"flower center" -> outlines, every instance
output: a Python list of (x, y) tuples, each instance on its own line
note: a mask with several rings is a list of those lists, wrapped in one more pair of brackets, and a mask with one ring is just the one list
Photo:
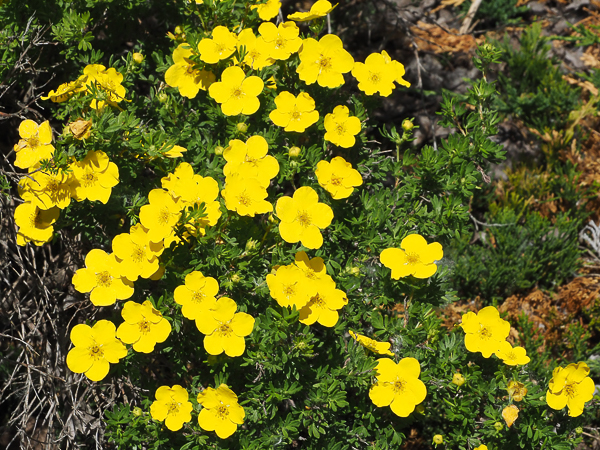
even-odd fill
[(169, 415), (174, 414), (172, 415), (178, 414), (179, 410), (180, 403), (174, 401), (170, 401), (172, 402), (167, 405), (168, 409), (167, 415)]
[(309, 307), (316, 307), (325, 308), (326, 306), (325, 302), (324, 301), (320, 296), (318, 293), (315, 296), (311, 297), (311, 298), (308, 304)]
[(50, 195), (56, 195), (58, 192), (60, 188), (60, 184), (59, 183), (56, 179), (52, 178), (48, 181), (46, 188), (47, 192), (48, 190)]
[(166, 225), (169, 223), (170, 215), (171, 215), (169, 209), (166, 207), (162, 207), (159, 212), (158, 214), (158, 218), (157, 218), (160, 225)]
[(110, 287), (113, 278), (111, 275), (108, 271), (102, 271), (104, 272), (97, 273), (96, 276), (96, 282), (97, 286), (102, 287)]
[(97, 361), (103, 358), (104, 358), (104, 353), (100, 345), (96, 344), (90, 347), (89, 348), (89, 353), (90, 357), (94, 359), (94, 361)]
[(283, 48), (285, 45), (285, 40), (281, 37), (279, 36), (275, 41), (275, 48), (278, 49)]
[(239, 203), (244, 206), (247, 207), (252, 203), (252, 199), (247, 195), (245, 191), (239, 195), (238, 198)]
[(144, 319), (138, 323), (140, 332), (145, 335), (149, 333), (151, 328), (150, 323), (150, 322)]
[(416, 264), (420, 263), (420, 256), (416, 253), (410, 252), (406, 252), (406, 256), (407, 264), (413, 265)]
[(400, 394), (405, 390), (406, 385), (406, 381), (397, 378), (397, 379), (395, 382), (391, 383), (393, 385), (393, 389), (395, 393)]
[(316, 62), (320, 69), (320, 71), (323, 71), (330, 70), (332, 66), (330, 57), (326, 57), (322, 55), (321, 55), (320, 59)]
[(98, 179), (95, 173), (93, 172), (87, 172), (83, 177), (82, 179), (84, 187), (89, 188), (89, 187), (93, 187), (96, 183)]
[(196, 303), (200, 303), (205, 298), (205, 294), (201, 291), (194, 291), (192, 295), (192, 301)]
[(563, 391), (564, 395), (565, 395), (570, 398), (574, 398), (577, 394), (576, 383), (567, 383), (564, 388)]
[(307, 227), (311, 225), (311, 218), (307, 211), (302, 211), (300, 212), (299, 212), (296, 218), (296, 221), (298, 221), (302, 227)]
[(380, 78), (379, 73), (370, 73), (370, 75), (369, 79), (373, 84), (377, 84), (380, 82)]
[(217, 330), (217, 332), (223, 337), (227, 337), (234, 333), (229, 325), (229, 322), (226, 323), (221, 323)]
[(236, 99), (239, 99), (245, 95), (241, 88), (242, 87), (237, 87), (233, 89), (232, 93), (232, 97)]
[(332, 174), (331, 180), (331, 184), (335, 186), (340, 186), (342, 183), (343, 178), (333, 175)]
[(219, 418), (222, 419), (226, 418), (229, 414), (227, 406), (223, 404), (222, 404), (216, 408), (216, 413)]
[(35, 148), (39, 146), (40, 144), (39, 138), (38, 138), (37, 134), (27, 139), (27, 143), (29, 147)]
[(145, 258), (145, 254), (144, 250), (140, 245), (134, 244), (134, 248), (131, 256), (133, 261), (137, 263), (141, 263), (143, 262)]
[(480, 331), (479, 332), (480, 338), (483, 339), (487, 340), (491, 338), (492, 336), (492, 334), (490, 330), (486, 327), (482, 327)]
[(346, 133), (345, 127), (343, 123), (338, 123), (335, 128), (335, 133), (336, 131), (338, 135), (342, 135)]
[(284, 286), (283, 288), (283, 292), (285, 296), (288, 300), (295, 295), (296, 292), (295, 283), (293, 284)]

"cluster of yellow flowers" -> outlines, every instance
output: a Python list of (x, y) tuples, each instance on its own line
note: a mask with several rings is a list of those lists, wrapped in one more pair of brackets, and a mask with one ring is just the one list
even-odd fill
[(106, 203), (111, 194), (113, 188), (119, 181), (118, 167), (109, 160), (108, 156), (103, 151), (89, 151), (83, 160), (70, 162), (68, 171), (49, 172), (41, 170), (41, 161), (53, 159), (54, 151), (52, 144), (52, 131), (48, 121), (38, 124), (31, 120), (24, 120), (19, 127), (20, 141), (13, 147), (16, 154), (15, 166), (28, 170), (28, 175), (22, 178), (17, 189), (24, 202), (15, 209), (14, 218), (18, 227), (17, 244), (24, 245), (31, 242), (39, 246), (52, 239), (54, 229), (53, 225), (59, 217), (60, 210), (69, 206), (72, 198), (78, 201), (88, 200)]
[(77, 80), (61, 84), (56, 90), (50, 91), (47, 97), (42, 97), (43, 100), (49, 99), (54, 102), (58, 103), (66, 101), (76, 94), (80, 93), (97, 94), (99, 99), (93, 98), (89, 106), (94, 109), (101, 109), (107, 105), (115, 106), (125, 99), (126, 91), (121, 84), (124, 76), (113, 68), (106, 69), (105, 66), (98, 64), (90, 64), (85, 67), (82, 75)]

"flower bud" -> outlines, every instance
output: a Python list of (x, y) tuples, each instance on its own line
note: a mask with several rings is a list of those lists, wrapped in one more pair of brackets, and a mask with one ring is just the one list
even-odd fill
[(494, 422), (494, 427), (498, 432), (502, 431), (502, 430), (504, 426), (501, 422), (496, 422), (495, 424)]
[(183, 31), (181, 27), (180, 26), (176, 26), (174, 31), (176, 35), (177, 34), (181, 34)]
[(233, 274), (230, 278), (230, 281), (235, 284), (239, 283), (241, 281), (241, 277), (237, 274)]
[(357, 277), (361, 276), (360, 275), (360, 268), (355, 266), (354, 266), (350, 268), (349, 273), (354, 276)]
[(143, 413), (142, 409), (138, 407), (134, 407), (132, 411), (132, 414), (137, 417), (141, 416)]
[(402, 127), (405, 131), (409, 131), (413, 129), (414, 127), (414, 126), (413, 122), (409, 119), (404, 119), (404, 121), (402, 123)]
[(236, 126), (236, 128), (238, 132), (243, 134), (247, 132), (248, 128), (248, 125), (245, 123), (238, 123)]
[(436, 446), (442, 444), (443, 444), (443, 436), (438, 434), (435, 434), (433, 438), (433, 442)]
[(258, 243), (256, 240), (250, 239), (246, 242), (245, 249), (245, 250), (249, 252), (250, 251), (255, 250), (258, 244)]
[(458, 387), (462, 386), (465, 382), (465, 379), (463, 375), (459, 373), (455, 373), (453, 376), (452, 381), (452, 383), (458, 386)]
[(420, 404), (418, 405), (417, 405), (415, 409), (417, 413), (422, 414), (426, 413), (425, 412), (425, 408), (424, 405)]
[(159, 102), (164, 104), (165, 103), (166, 103), (168, 99), (168, 95), (164, 92), (159, 92), (157, 96)]
[(581, 435), (583, 432), (583, 428), (581, 427), (577, 427), (575, 430), (575, 431), (577, 435)]
[(222, 155), (224, 151), (224, 148), (221, 146), (216, 146), (214, 150), (215, 155)]
[(301, 150), (299, 147), (295, 146), (292, 147), (288, 149), (288, 156), (293, 159), (298, 158), (301, 152)]
[(145, 58), (141, 53), (135, 52), (137, 53), (133, 53), (132, 58), (133, 62), (137, 65), (141, 65)]

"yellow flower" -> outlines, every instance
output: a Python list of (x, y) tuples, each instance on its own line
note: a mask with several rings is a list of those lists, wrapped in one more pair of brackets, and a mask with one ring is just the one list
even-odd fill
[(324, 139), (340, 147), (349, 148), (355, 144), (355, 135), (361, 131), (361, 123), (359, 118), (354, 116), (349, 116), (349, 110), (346, 106), (340, 105), (335, 107), (332, 113), (326, 115), (324, 121), (324, 126), (326, 131)]
[(275, 177), (279, 172), (279, 163), (273, 156), (267, 155), (268, 149), (267, 141), (261, 136), (250, 136), (245, 143), (240, 140), (236, 139), (230, 141), (228, 146), (223, 153), (224, 158), (227, 162), (223, 169), (224, 175), (228, 178), (237, 173), (245, 178), (255, 178), (259, 180), (261, 185), (266, 188), (269, 184), (271, 179)]
[(237, 38), (235, 34), (230, 31), (224, 26), (216, 26), (212, 32), (212, 39), (203, 38), (198, 45), (198, 50), (200, 54), (200, 58), (204, 63), (215, 64), (221, 60), (225, 59), (232, 55), (236, 51)]
[(488, 447), (485, 445), (483, 444), (473, 449), (474, 450), (488, 450)]
[(302, 133), (311, 125), (317, 122), (320, 114), (315, 109), (315, 102), (307, 93), (303, 92), (296, 97), (289, 92), (283, 91), (273, 100), (278, 108), (270, 112), (269, 117), (276, 126), (284, 127), (284, 131)]
[(173, 51), (173, 59), (174, 65), (170, 67), (165, 74), (165, 82), (170, 86), (178, 88), (181, 95), (188, 98), (195, 98), (200, 90), (206, 91), (209, 87), (216, 79), (215, 75), (209, 71), (196, 68), (196, 63), (190, 58), (194, 54), (188, 43), (182, 43)]
[(511, 380), (508, 384), (507, 388), (510, 398), (517, 402), (522, 401), (528, 391), (524, 384), (514, 380)]
[(72, 97), (75, 94), (86, 90), (85, 84), (80, 79), (75, 81), (69, 82), (61, 84), (56, 90), (51, 90), (46, 97), (42, 96), (41, 99), (44, 100), (50, 99), (52, 102), (59, 103), (66, 101)]
[(509, 428), (511, 427), (518, 417), (519, 409), (514, 405), (509, 405), (502, 410), (502, 416), (506, 423)]
[(398, 364), (388, 358), (382, 358), (377, 360), (378, 364), (375, 370), (377, 371), (377, 383), (370, 388), (369, 396), (375, 405), (379, 407), (391, 406), (392, 412), (401, 417), (407, 417), (414, 411), (415, 407), (425, 399), (427, 393), (426, 388), (422, 381), (418, 378), (420, 374), (420, 366), (418, 361), (414, 358), (408, 357), (400, 360)]
[(132, 282), (137, 280), (140, 275), (143, 278), (149, 278), (159, 270), (159, 262), (158, 258), (164, 249), (162, 241), (154, 243), (149, 240), (148, 231), (140, 222), (130, 229), (130, 233), (123, 233), (118, 235), (113, 238), (112, 245), (113, 252), (120, 261), (120, 268), (122, 275)]
[(320, 185), (329, 192), (331, 193), (333, 199), (343, 199), (348, 197), (352, 194), (354, 187), (362, 185), (363, 181), (361, 175), (357, 170), (353, 169), (351, 164), (346, 162), (344, 158), (338, 156), (333, 158), (331, 162), (321, 161), (317, 164), (315, 174)]
[(343, 74), (351, 71), (355, 62), (352, 57), (343, 47), (341, 39), (337, 36), (333, 34), (327, 34), (318, 41), (311, 38), (305, 39), (299, 52), (301, 64), (297, 68), (298, 77), (307, 84), (312, 84), (316, 82), (322, 87), (334, 88), (344, 84), (344, 79)]
[(386, 63), (385, 59), (382, 54), (376, 53), (372, 53), (366, 58), (365, 63), (355, 62), (354, 66), (352, 70), (352, 75), (359, 81), (358, 88), (368, 95), (372, 95), (379, 91), (381, 96), (386, 97), (390, 95), (395, 87), (394, 83), (396, 76), (396, 71), (393, 65)]
[(36, 246), (40, 246), (52, 239), (54, 229), (52, 225), (56, 222), (60, 213), (59, 209), (55, 207), (47, 210), (40, 210), (37, 206), (30, 202), (25, 202), (15, 208), (14, 215), (15, 224), (19, 227), (17, 234), (17, 244), (23, 246), (32, 241)]
[(238, 53), (243, 45), (245, 48), (245, 54), (242, 62), (254, 70), (260, 70), (275, 63), (274, 59), (269, 56), (269, 48), (262, 37), (256, 37), (252, 29), (247, 28), (241, 31), (238, 36), (237, 49), (238, 47)]
[(13, 148), (16, 154), (15, 166), (23, 169), (27, 169), (34, 166), (43, 160), (47, 160), (52, 158), (54, 154), (54, 148), (51, 144), (52, 140), (52, 131), (48, 120), (39, 125), (31, 120), (24, 120), (19, 126), (19, 134), (21, 138)]
[(305, 251), (300, 251), (295, 254), (294, 265), (303, 272), (305, 282), (301, 284), (308, 284), (311, 288), (313, 292), (309, 295), (311, 297), (316, 294), (320, 287), (323, 283), (327, 284), (334, 280), (326, 273), (326, 267), (322, 258), (317, 257), (309, 259)]
[(86, 199), (93, 201), (99, 201), (106, 204), (112, 192), (112, 188), (119, 183), (119, 173), (117, 165), (109, 161), (107, 154), (102, 151), (94, 151), (90, 150), (82, 161), (71, 164), (73, 175), (73, 186), (76, 200), (79, 201)]
[(257, 97), (263, 91), (264, 83), (258, 76), (251, 76), (247, 77), (242, 69), (236, 66), (232, 66), (225, 69), (222, 74), (220, 82), (213, 83), (209, 88), (209, 94), (216, 102), (221, 104), (223, 114), (229, 116), (241, 114), (250, 115), (256, 112), (261, 105)]
[(93, 381), (100, 381), (109, 373), (110, 363), (117, 364), (119, 360), (127, 355), (127, 348), (115, 337), (116, 327), (112, 322), (105, 320), (100, 320), (93, 327), (83, 324), (78, 324), (71, 330), (70, 338), (74, 346), (67, 355), (66, 360), (66, 364), (71, 371), (77, 373), (84, 373), (86, 377)]
[(287, 16), (287, 18), (295, 21), (300, 22), (308, 21), (325, 16), (331, 12), (337, 5), (332, 6), (330, 2), (326, 0), (318, 0), (311, 6), (310, 11), (306, 12), (297, 12), (293, 14)]
[(271, 22), (265, 22), (260, 25), (258, 30), (264, 42), (265, 48), (271, 58), (275, 60), (287, 60), (291, 55), (299, 50), (302, 44), (302, 40), (299, 36), (299, 29), (294, 22), (289, 21), (281, 23), (277, 26)]
[(217, 301), (215, 297), (219, 289), (219, 285), (216, 279), (211, 277), (205, 277), (200, 271), (194, 271), (186, 275), (184, 284), (177, 287), (174, 292), (174, 301), (182, 306), (182, 314), (187, 318), (191, 320), (199, 319), (208, 314), (210, 310), (215, 310)]
[(167, 191), (160, 189), (152, 189), (148, 195), (149, 203), (141, 207), (139, 216), (141, 224), (148, 230), (148, 234), (150, 242), (159, 242), (165, 238), (172, 232), (173, 228), (177, 223), (181, 215), (182, 204), (174, 201)]
[(248, 314), (242, 312), (236, 313), (237, 305), (233, 300), (227, 297), (221, 297), (217, 302), (216, 307), (200, 317), (196, 318), (196, 324), (199, 331), (206, 335), (203, 342), (205, 350), (211, 355), (218, 355), (224, 352), (228, 356), (233, 357), (242, 355), (245, 349), (245, 341), (244, 337), (249, 335), (253, 330), (255, 319)]
[(298, 311), (305, 306), (312, 296), (316, 294), (316, 289), (306, 279), (305, 275), (296, 265), (280, 266), (274, 274), (268, 274), (266, 280), (271, 295), (281, 307), (295, 307)]
[(358, 334), (351, 330), (349, 330), (349, 334), (360, 344), (364, 347), (373, 352), (379, 354), (384, 355), (395, 356), (390, 350), (391, 344), (388, 342), (380, 342), (367, 337), (363, 335)]
[(117, 331), (117, 337), (123, 342), (127, 344), (133, 344), (133, 348), (136, 352), (151, 353), (154, 349), (156, 343), (161, 343), (165, 341), (171, 332), (171, 325), (162, 315), (159, 311), (154, 308), (148, 299), (143, 304), (139, 304), (132, 301), (128, 301), (121, 312), (121, 314), (125, 322), (120, 325)]
[(389, 248), (382, 251), (380, 257), (381, 263), (392, 270), (391, 277), (396, 280), (402, 277), (412, 275), (416, 278), (427, 278), (432, 276), (437, 270), (436, 260), (441, 260), (443, 256), (442, 246), (438, 243), (427, 244), (426, 240), (418, 234), (410, 234), (402, 240), (400, 245), (402, 249), (394, 248)]
[(162, 386), (157, 389), (155, 395), (156, 400), (152, 404), (150, 408), (150, 412), (153, 419), (159, 421), (165, 420), (165, 426), (172, 431), (177, 431), (181, 429), (184, 423), (191, 421), (191, 412), (193, 408), (192, 404), (189, 400), (189, 393), (181, 385), (175, 385), (171, 387)]
[(197, 399), (198, 403), (203, 407), (198, 416), (198, 422), (201, 428), (207, 431), (215, 431), (219, 438), (225, 439), (232, 435), (243, 422), (245, 415), (244, 409), (238, 403), (238, 397), (227, 385), (222, 384), (216, 389), (210, 387), (199, 393)]
[[(20, 195), (25, 201), (29, 201), (41, 209), (46, 210), (55, 207), (63, 209), (70, 205), (71, 199), (75, 194), (72, 184), (72, 179), (70, 175), (62, 171), (54, 174), (40, 171), (34, 171), (29, 176), (21, 179), (18, 186)], [(29, 168), (30, 172), (35, 168)]]
[(457, 373), (454, 374), (452, 379), (452, 383), (459, 387), (460, 387), (465, 383), (465, 379), (463, 375), (457, 372)]
[(281, 222), (279, 225), (279, 231), (281, 236), (286, 242), (293, 243), (300, 242), (306, 247), (313, 249), (317, 249), (321, 247), (323, 243), (323, 238), (320, 230), (329, 226), (333, 218), (333, 211), (328, 205), (318, 202), (318, 195), (312, 188), (304, 186), (300, 188), (294, 193), (293, 197), (284, 196), (277, 201), (276, 208), (276, 213)]
[(526, 355), (526, 350), (522, 347), (512, 347), (511, 344), (506, 341), (503, 341), (499, 343), (498, 349), (495, 353), (497, 357), (501, 359), (506, 364), (511, 366), (527, 364), (531, 359)]
[(505, 341), (510, 331), (510, 323), (500, 318), (498, 310), (491, 305), (480, 310), (477, 314), (470, 312), (462, 316), (462, 322), (460, 325), (466, 333), (465, 338), (465, 346), (469, 352), (481, 352), (484, 358), (488, 358), (497, 351), (502, 341)]
[(182, 157), (184, 152), (187, 152), (187, 149), (178, 145), (174, 145), (170, 150), (163, 152), (163, 156), (173, 159), (173, 158)]
[(317, 293), (311, 297), (307, 304), (299, 311), (299, 321), (306, 325), (311, 325), (317, 322), (326, 327), (333, 327), (338, 322), (339, 316), (338, 310), (349, 302), (344, 292), (336, 288), (335, 282), (331, 279), (326, 282), (319, 285)]
[(83, 75), (78, 79), (86, 84), (88, 92), (92, 92), (91, 86), (93, 86), (102, 93), (105, 93), (104, 99), (99, 101), (95, 99), (90, 103), (90, 107), (94, 109), (102, 109), (106, 103), (115, 106), (125, 98), (126, 92), (125, 88), (121, 84), (124, 76), (113, 68), (106, 69), (105, 66), (98, 64), (92, 64), (84, 67)]
[(221, 192), (222, 197), (224, 198), (227, 209), (231, 211), (236, 211), (239, 215), (253, 217), (257, 214), (272, 212), (273, 208), (272, 204), (265, 199), (268, 195), (266, 189), (257, 178), (246, 178), (240, 174), (235, 174), (227, 177), (226, 184), (224, 188)]
[(102, 250), (98, 249), (92, 249), (87, 255), (85, 259), (86, 268), (78, 269), (74, 275), (72, 281), (76, 290), (83, 293), (91, 292), (90, 297), (91, 302), (96, 306), (106, 306), (114, 304), (116, 300), (121, 300), (126, 299), (132, 296), (134, 291), (133, 283), (126, 278), (121, 276), (121, 270), (114, 254), (108, 254)]
[(433, 436), (433, 442), (437, 448), (437, 445), (443, 444), (443, 436), (438, 434), (437, 434)]
[(403, 79), (404, 73), (405, 75), (405, 70), (404, 65), (397, 61), (391, 59), (387, 52), (384, 50), (382, 50), (381, 55), (383, 56), (385, 63), (391, 66), (393, 71), (395, 75), (395, 82), (406, 87), (410, 87), (411, 83)]
[(258, 11), (259, 18), (264, 21), (268, 21), (277, 16), (281, 7), (281, 1), (277, 0), (267, 0), (266, 3), (251, 6), (251, 10), (257, 9)]
[(568, 405), (568, 413), (570, 417), (577, 417), (582, 414), (586, 402), (590, 401), (593, 397), (595, 389), (595, 385), (592, 379), (588, 376), (590, 371), (589, 367), (583, 362), (569, 364), (566, 368), (556, 367), (553, 372), (552, 377), (549, 383), (549, 388), (546, 395), (546, 402), (552, 409), (559, 410)]

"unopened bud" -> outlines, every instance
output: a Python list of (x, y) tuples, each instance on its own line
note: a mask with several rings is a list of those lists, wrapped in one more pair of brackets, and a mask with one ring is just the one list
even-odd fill
[(133, 53), (132, 58), (133, 62), (138, 65), (142, 64), (145, 58), (143, 54), (136, 52), (137, 53)]
[(176, 26), (174, 31), (176, 35), (177, 34), (181, 34), (183, 31), (181, 27), (180, 26)]
[(458, 386), (458, 387), (462, 386), (465, 382), (465, 379), (463, 375), (459, 373), (455, 373), (453, 376), (452, 381), (452, 383)]
[(168, 95), (164, 92), (159, 92), (157, 96), (159, 102), (164, 104), (165, 103), (166, 103), (168, 99)]
[(349, 271), (352, 276), (358, 277), (360, 274), (360, 268), (355, 266), (353, 267), (351, 267)]
[(414, 125), (412, 121), (408, 119), (405, 119), (402, 123), (402, 127), (405, 131), (409, 131), (413, 129), (414, 127)]
[(248, 129), (248, 125), (245, 123), (238, 123), (236, 126), (238, 132), (244, 134), (242, 133), (246, 133)]
[(502, 431), (502, 430), (504, 426), (501, 422), (496, 422), (495, 424), (494, 422), (494, 427), (498, 432)]
[(230, 278), (230, 281), (235, 284), (239, 283), (241, 281), (241, 277), (237, 274), (233, 274)]
[(246, 248), (246, 251), (251, 251), (257, 248), (258, 243), (256, 240), (250, 239), (246, 242), (245, 250)]
[(137, 417), (141, 416), (143, 412), (141, 408), (137, 407), (134, 407), (132, 411), (132, 414)]
[(294, 146), (289, 149), (288, 154), (289, 157), (294, 159), (299, 157), (301, 150), (299, 147), (295, 146)]
[(433, 436), (433, 442), (436, 446), (442, 444), (443, 444), (443, 436), (438, 434)]
[(214, 150), (215, 155), (222, 155), (224, 151), (224, 148), (221, 146), (216, 146)]

